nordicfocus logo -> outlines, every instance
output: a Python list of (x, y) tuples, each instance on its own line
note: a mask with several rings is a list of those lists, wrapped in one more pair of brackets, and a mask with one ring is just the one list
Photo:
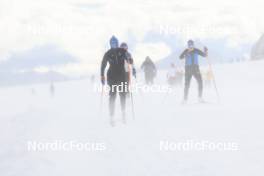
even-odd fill
[(171, 141), (160, 141), (160, 151), (201, 151), (201, 152), (206, 151), (214, 151), (218, 152), (227, 151), (237, 151), (239, 150), (239, 146), (238, 143), (234, 142), (220, 142), (204, 141), (200, 141), (188, 140), (186, 141), (181, 142)]
[(32, 141), (28, 141), (27, 144), (27, 150), (30, 151), (37, 152), (56, 151), (64, 151), (69, 152), (73, 151), (88, 152), (105, 151), (106, 150), (106, 146), (105, 143), (99, 142), (85, 142), (71, 141), (67, 141), (67, 142), (59, 140), (54, 140), (56, 141), (48, 142)]
[(146, 85), (142, 83), (134, 83), (132, 86), (128, 85), (128, 83), (124, 82), (124, 83), (122, 82), (121, 84), (117, 85), (111, 85), (113, 86), (106, 85), (104, 86), (97, 84), (94, 85), (93, 90), (95, 92), (101, 92), (102, 90), (105, 92), (116, 91), (117, 93), (124, 92), (132, 92), (136, 93), (138, 92), (149, 93), (147, 92), (156, 93), (172, 93), (173, 91), (173, 90), (170, 86), (166, 85), (156, 85), (158, 84), (152, 85)]

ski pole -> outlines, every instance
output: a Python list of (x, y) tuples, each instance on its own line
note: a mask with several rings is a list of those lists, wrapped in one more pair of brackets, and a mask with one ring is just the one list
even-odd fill
[[(210, 72), (212, 75), (213, 82), (216, 94), (217, 94), (218, 102), (219, 104), (220, 102), (220, 97), (217, 86), (216, 81), (213, 70), (212, 66), (211, 61), (208, 56), (208, 53), (206, 57), (207, 60)], [(203, 44), (200, 40), (199, 42), (203, 45)], [(205, 49), (205, 46), (204, 47)]]
[(208, 56), (207, 57), (206, 56), (207, 60), (210, 72), (211, 72), (214, 86), (216, 94), (217, 94), (218, 102), (220, 102), (220, 97), (217, 86), (214, 74), (212, 67), (211, 61), (210, 60)]
[(131, 100), (132, 108), (132, 112), (133, 120), (135, 120), (135, 117), (134, 104), (132, 91), (130, 91)]
[[(130, 94), (131, 102), (132, 110), (132, 114), (133, 120), (135, 120), (135, 116), (134, 105), (133, 95), (132, 90), (129, 90)], [(129, 81), (129, 86), (131, 89), (131, 81), (132, 83), (131, 78), (131, 63), (129, 66), (129, 76), (128, 76), (129, 78), (128, 83)]]

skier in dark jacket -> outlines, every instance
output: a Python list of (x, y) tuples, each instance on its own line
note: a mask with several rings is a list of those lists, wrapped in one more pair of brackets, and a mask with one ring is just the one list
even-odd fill
[(50, 87), (50, 94), (52, 98), (54, 97), (55, 93), (55, 87), (53, 82), (51, 82)]
[(194, 76), (198, 83), (198, 88), (199, 96), (198, 94), (199, 100), (199, 102), (203, 102), (202, 96), (203, 92), (203, 82), (199, 67), (199, 62), (198, 58), (199, 56), (206, 57), (208, 54), (208, 50), (205, 46), (204, 49), (204, 51), (202, 51), (194, 47), (194, 41), (190, 40), (188, 42), (188, 48), (184, 50), (182, 54), (180, 55), (180, 59), (185, 59), (185, 81), (184, 94), (184, 98), (183, 103), (186, 103), (188, 98), (188, 94), (190, 86), (190, 82), (193, 75)]
[(114, 126), (115, 124), (114, 120), (115, 106), (115, 101), (117, 93), (119, 93), (121, 103), (122, 117), (123, 123), (126, 123), (125, 114), (126, 100), (126, 96), (127, 84), (125, 66), (125, 62), (127, 59), (126, 51), (124, 49), (120, 48), (119, 47), (118, 39), (114, 36), (110, 39), (110, 43), (111, 49), (106, 52), (103, 58), (101, 65), (101, 81), (104, 86), (105, 82), (105, 69), (107, 65), (108, 62), (109, 64), (109, 68), (107, 72), (107, 83), (110, 87), (110, 91), (109, 95), (110, 95), (109, 101), (110, 121), (111, 125)]
[(152, 84), (154, 83), (154, 79), (156, 75), (157, 71), (156, 67), (154, 63), (150, 58), (148, 55), (145, 60), (141, 66), (141, 70), (142, 68), (145, 74), (145, 80), (146, 84)]

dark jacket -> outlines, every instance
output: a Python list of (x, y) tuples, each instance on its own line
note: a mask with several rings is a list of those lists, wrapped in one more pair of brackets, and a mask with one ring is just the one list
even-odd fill
[(154, 77), (156, 74), (156, 67), (154, 63), (150, 60), (146, 60), (142, 63), (141, 68), (142, 69), (143, 69), (146, 74), (153, 74)]
[(107, 72), (107, 81), (109, 85), (118, 84), (125, 81), (126, 79), (125, 69), (124, 64), (127, 59), (126, 51), (120, 48), (115, 48), (107, 51), (104, 56), (101, 65), (101, 76), (104, 76), (105, 69), (107, 65), (107, 63), (109, 64), (109, 68)]

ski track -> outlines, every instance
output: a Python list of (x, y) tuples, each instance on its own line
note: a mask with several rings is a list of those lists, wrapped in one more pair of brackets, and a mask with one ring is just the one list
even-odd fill
[[(104, 96), (102, 115), (99, 115), (100, 93), (93, 93), (89, 80), (75, 81), (55, 84), (56, 92), (55, 97), (51, 98), (48, 91), (49, 85), (24, 86), (11, 88), (1, 88), (0, 93), (1, 98), (0, 103), (4, 108), (0, 113), (1, 120), (0, 137), (1, 141), (0, 150), (0, 175), (9, 176), (40, 176), (44, 175), (83, 176), (91, 175), (96, 176), (117, 176), (121, 175), (132, 176), (173, 176), (177, 175), (186, 176), (210, 176), (235, 175), (246, 176), (250, 175), (259, 176), (263, 175), (263, 157), (264, 152), (263, 131), (263, 111), (262, 104), (264, 83), (258, 82), (263, 79), (263, 62), (216, 66), (216, 77), (221, 97), (221, 102), (217, 104), (217, 98), (213, 89), (205, 88), (205, 98), (211, 104), (195, 104), (196, 86), (193, 79), (189, 104), (181, 106), (182, 88), (176, 88), (174, 94), (167, 97), (163, 103), (165, 94), (145, 93), (134, 94), (136, 120), (132, 120), (131, 111), (131, 104), (128, 99), (127, 119), (127, 126), (118, 121), (115, 127), (110, 128), (107, 109), (107, 95)], [(72, 140), (105, 142), (107, 151), (80, 152), (76, 151), (66, 152), (29, 152), (26, 145), (28, 140), (46, 141), (59, 140), (68, 141)], [(238, 142), (240, 151), (232, 152), (228, 151), (220, 152), (207, 151), (203, 152), (191, 151), (160, 151), (160, 140), (183, 141), (192, 139), (198, 140)], [(36, 95), (30, 95), (30, 87), (36, 88)], [(120, 119), (120, 112), (117, 108), (116, 118)], [(160, 73), (159, 79), (161, 83), (164, 75)]]

